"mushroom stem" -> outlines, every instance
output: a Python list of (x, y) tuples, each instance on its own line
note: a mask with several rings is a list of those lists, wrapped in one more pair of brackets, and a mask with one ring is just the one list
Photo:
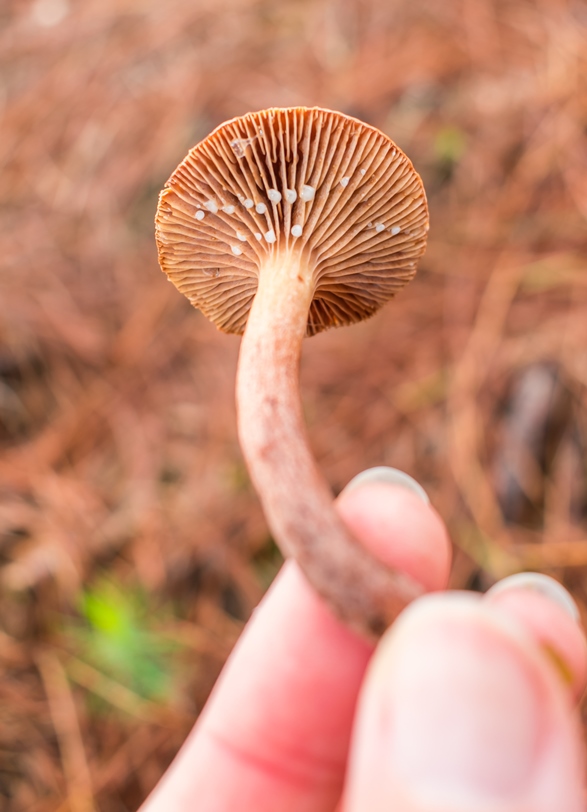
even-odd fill
[(250, 473), (262, 503), (271, 532), (283, 553), (296, 559), (309, 581), (342, 620), (359, 632), (371, 638), (382, 634), (406, 604), (422, 593), (422, 588), (406, 576), (387, 568), (373, 557), (349, 533), (334, 508), (332, 494), (311, 453), (303, 421), (299, 390), (299, 368), (302, 342), (306, 333), (309, 307), (315, 290), (313, 275), (302, 254), (291, 252), (274, 253), (260, 269), (258, 288), (251, 308), (241, 346), (237, 379), (237, 398), (239, 438)]

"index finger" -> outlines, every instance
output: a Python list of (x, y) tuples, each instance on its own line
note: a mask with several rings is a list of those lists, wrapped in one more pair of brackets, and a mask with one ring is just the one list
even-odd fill
[[(242, 812), (322, 812), (333, 809), (341, 793), (357, 694), (373, 647), (340, 624), (309, 586), (295, 563), (287, 562), (246, 628), (224, 670), (203, 713), (168, 773), (146, 804), (142, 812), (201, 809), (210, 812), (226, 812), (237, 808)], [(413, 493), (395, 485), (372, 483), (342, 493), (336, 505), (353, 533), (381, 559), (414, 577), (429, 591), (446, 586), (450, 560), (449, 544), (444, 526), (434, 510)]]

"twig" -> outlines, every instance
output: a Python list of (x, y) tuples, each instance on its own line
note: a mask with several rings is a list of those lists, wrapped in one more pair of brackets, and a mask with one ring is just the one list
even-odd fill
[(58, 658), (52, 651), (47, 649), (38, 653), (36, 658), (37, 666), (43, 682), (48, 701), (50, 714), (59, 745), (64, 776), (67, 788), (69, 808), (72, 812), (95, 812), (93, 797), (91, 775), (85, 751), (76, 707), (67, 676)]

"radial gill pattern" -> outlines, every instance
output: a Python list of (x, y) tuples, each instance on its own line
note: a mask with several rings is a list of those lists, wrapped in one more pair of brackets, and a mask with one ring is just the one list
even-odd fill
[(243, 333), (260, 269), (279, 254), (301, 257), (314, 274), (316, 288), (308, 319), (308, 336), (332, 326), (347, 324), (369, 317), (415, 274), (417, 260), (424, 253), (428, 228), (428, 212), (423, 186), (408, 157), (386, 136), (374, 128), (342, 114), (318, 108), (269, 109), (227, 121), (194, 148), (171, 176), (161, 194), (155, 223), (160, 265), (173, 283), (224, 332)]

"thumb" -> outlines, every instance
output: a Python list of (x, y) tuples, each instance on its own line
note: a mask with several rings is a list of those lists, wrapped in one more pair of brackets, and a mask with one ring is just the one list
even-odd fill
[(529, 812), (578, 812), (583, 809), (581, 736), (568, 685), (526, 629), (476, 594), (446, 593), (423, 597), (405, 611), (384, 638), (370, 668), (359, 705), (343, 812), (389, 812)]

